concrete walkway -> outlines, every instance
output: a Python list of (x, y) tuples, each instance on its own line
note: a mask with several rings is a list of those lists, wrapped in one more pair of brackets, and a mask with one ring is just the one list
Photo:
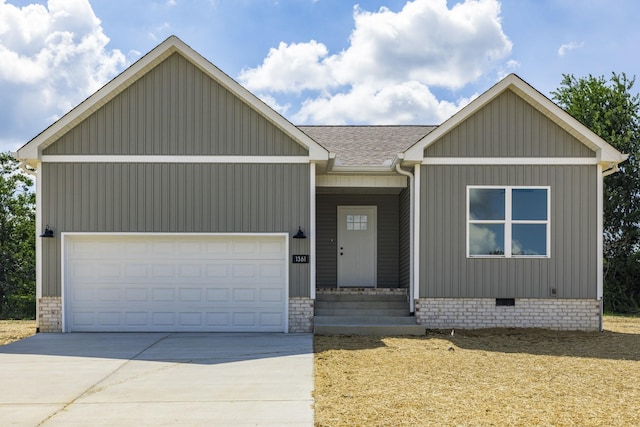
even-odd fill
[(313, 425), (313, 344), (311, 334), (216, 334), (194, 333), (161, 334), (147, 333), (109, 333), (93, 334), (75, 333), (71, 334), (39, 334), (0, 348), (0, 424), (4, 426), (210, 426)]

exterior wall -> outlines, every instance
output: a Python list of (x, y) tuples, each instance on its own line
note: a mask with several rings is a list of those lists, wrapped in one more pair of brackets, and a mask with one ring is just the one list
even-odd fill
[(410, 203), (410, 190), (407, 188), (400, 193), (399, 200), (399, 276), (399, 286), (403, 288), (408, 288), (410, 284), (410, 271), (411, 267), (410, 262), (410, 234), (411, 230), (410, 217), (411, 204)]
[(44, 297), (39, 299), (38, 326), (39, 332), (62, 332), (62, 306), (60, 297)]
[(416, 301), (416, 318), (419, 324), (432, 329), (448, 329), (452, 328), (471, 329), (501, 327), (516, 327), (595, 331), (600, 330), (600, 302), (592, 299), (516, 299), (515, 306), (496, 306), (494, 299), (463, 299), (441, 298), (423, 298)]
[[(420, 298), (528, 298), (597, 299), (597, 199), (597, 171), (595, 166), (451, 166), (421, 166), (420, 267)], [(550, 186), (551, 203), (550, 230), (550, 258), (466, 258), (466, 189), (467, 185), (531, 185)], [(558, 291), (554, 297), (549, 290), (553, 288)]]
[(399, 279), (399, 208), (398, 195), (382, 194), (318, 194), (316, 200), (316, 231), (317, 277), (316, 286), (320, 288), (325, 287), (336, 287), (337, 281), (337, 206), (360, 205), (377, 206), (377, 287), (398, 287)]
[(298, 297), (298, 298), (289, 298), (289, 320), (288, 331), (291, 333), (309, 333), (313, 332), (314, 302), (311, 298)]
[(308, 150), (298, 144), (245, 103), (220, 85), (178, 53), (172, 55), (65, 135), (43, 151), (48, 155), (280, 155), (303, 156), (308, 154)]
[[(43, 163), (42, 168), (42, 226), (48, 225), (55, 230), (56, 236), (63, 232), (170, 232), (189, 233), (244, 232), (279, 232), (296, 233), (298, 225), (306, 228), (310, 221), (309, 205), (310, 166), (306, 164), (171, 164), (149, 163), (142, 164), (84, 163)], [(61, 238), (43, 239), (43, 297), (61, 297)], [(289, 297), (310, 297), (310, 264), (289, 264)], [(289, 239), (289, 253), (309, 254), (309, 239)]]
[(595, 157), (595, 153), (513, 92), (507, 90), (472, 116), (425, 149), (425, 157)]

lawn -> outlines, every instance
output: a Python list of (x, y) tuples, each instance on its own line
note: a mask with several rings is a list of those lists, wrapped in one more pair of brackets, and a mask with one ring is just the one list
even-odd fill
[(471, 331), (431, 331), (424, 337), (399, 337), (315, 336), (315, 408), (316, 426), (551, 426), (640, 426), (640, 318), (606, 316), (604, 333), (562, 332), (538, 330), (498, 329)]
[[(500, 329), (469, 331), (430, 331), (426, 337), (395, 337), (315, 336), (315, 408), (316, 426), (551, 426), (602, 426), (607, 425), (640, 426), (640, 318), (606, 316), (604, 333), (560, 332), (536, 330)], [(0, 321), (0, 346), (35, 333), (35, 321)]]
[(0, 320), (0, 345), (4, 345), (35, 334), (35, 320)]

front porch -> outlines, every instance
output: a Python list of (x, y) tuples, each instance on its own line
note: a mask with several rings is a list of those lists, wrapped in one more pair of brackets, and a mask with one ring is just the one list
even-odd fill
[(416, 318), (410, 311), (409, 299), (406, 288), (321, 288), (316, 290), (316, 300), (314, 306), (314, 333), (320, 335), (411, 335), (420, 336), (426, 333), (425, 327), (417, 324)]

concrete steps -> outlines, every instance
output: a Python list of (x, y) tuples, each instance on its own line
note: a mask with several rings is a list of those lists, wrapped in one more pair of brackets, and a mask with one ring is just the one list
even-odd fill
[(314, 306), (314, 333), (318, 335), (333, 335), (337, 334), (352, 335), (411, 335), (418, 336), (425, 335), (425, 327), (416, 324), (416, 318), (410, 315), (409, 306), (406, 295), (382, 293), (377, 294), (350, 292), (341, 293), (337, 292), (325, 294), (318, 292)]

